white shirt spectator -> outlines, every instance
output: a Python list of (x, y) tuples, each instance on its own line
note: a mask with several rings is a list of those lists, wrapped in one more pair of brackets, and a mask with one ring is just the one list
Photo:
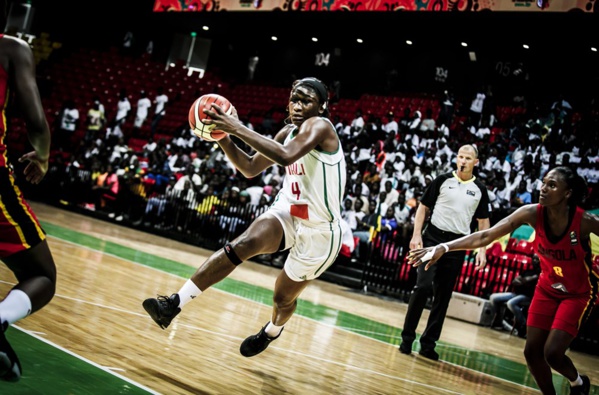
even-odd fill
[(157, 115), (164, 116), (165, 114), (165, 106), (167, 102), (168, 104), (168, 97), (165, 93), (160, 93), (154, 100), (155, 107), (154, 110), (154, 114)]
[(405, 203), (401, 206), (400, 207), (399, 202), (395, 207), (395, 217), (398, 223), (399, 224), (403, 224), (408, 222), (410, 215), (411, 211), (410, 207), (406, 204)]
[(486, 96), (484, 93), (478, 92), (475, 97), (471, 103), (470, 110), (473, 112), (478, 113), (482, 113), (484, 102)]
[(394, 205), (393, 204), (398, 201), (397, 200), (399, 195), (399, 192), (395, 189), (391, 189), (387, 194), (384, 202), (388, 206)]
[(139, 128), (142, 126), (148, 115), (149, 109), (152, 105), (152, 104), (149, 98), (148, 99), (143, 91), (141, 96), (137, 103), (136, 118), (135, 117), (134, 127)]
[(154, 141), (149, 141), (143, 146), (143, 150), (146, 152), (152, 152), (156, 149), (157, 145), (158, 144)]
[(355, 136), (362, 132), (364, 128), (365, 124), (364, 118), (362, 117), (361, 113), (356, 115), (356, 116), (352, 121), (350, 126), (354, 136)]
[(202, 179), (200, 175), (196, 173), (192, 173), (191, 178), (188, 174), (181, 176), (177, 181), (174, 186), (173, 189), (177, 190), (181, 190), (185, 189), (185, 184), (187, 181), (191, 181), (194, 185), (198, 187), (202, 185)]
[(121, 139), (113, 148), (113, 150), (111, 156), (109, 160), (110, 163), (114, 163), (115, 160), (118, 159), (126, 158), (129, 150), (129, 147)]
[(264, 189), (263, 187), (259, 185), (254, 185), (256, 186), (251, 186), (245, 189), (245, 191), (249, 194), (250, 198), (250, 204), (257, 206), (259, 205), (260, 199), (264, 193)]
[[(484, 140), (486, 136), (490, 136), (491, 131), (490, 131), (489, 127), (485, 126), (480, 126), (473, 134), (480, 140)], [(473, 128), (474, 130), (474, 127), (472, 127), (471, 132)]]
[(391, 118), (390, 121), (383, 126), (383, 130), (388, 134), (392, 132), (392, 131), (396, 133), (394, 134), (397, 134), (399, 129), (398, 124), (395, 120), (396, 119)]
[(115, 118), (117, 122), (117, 123), (121, 123), (125, 121), (126, 117), (131, 109), (131, 105), (127, 97), (125, 96), (118, 101), (117, 106), (117, 114)]
[(77, 122), (79, 118), (79, 110), (74, 107), (72, 108), (68, 108), (64, 110), (62, 115), (61, 122), (61, 129), (73, 132), (76, 130)]
[(106, 137), (105, 135), (106, 140), (110, 140), (113, 139), (117, 141), (120, 139), (124, 138), (124, 135), (121, 128), (119, 124), (115, 124), (114, 128), (110, 128), (110, 127), (106, 128)]
[(409, 129), (415, 129), (419, 128), (422, 118), (421, 112), (419, 111), (415, 111), (415, 115), (414, 119), (411, 122), (409, 126)]

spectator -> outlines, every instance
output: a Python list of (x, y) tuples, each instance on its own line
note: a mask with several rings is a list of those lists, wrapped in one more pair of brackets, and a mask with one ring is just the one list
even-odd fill
[(387, 134), (391, 134), (393, 132), (397, 135), (399, 132), (399, 126), (392, 111), (390, 111), (387, 116), (388, 121), (384, 126), (384, 130)]
[[(418, 111), (415, 111), (413, 116), (409, 124), (408, 128), (413, 131), (410, 133), (417, 136), (418, 135), (415, 131), (420, 129), (420, 127), (422, 120), (422, 116), (421, 111), (417, 110)], [(415, 145), (419, 145), (419, 142), (415, 144)]]
[(437, 127), (435, 119), (434, 119), (432, 114), (432, 110), (429, 106), (425, 112), (425, 116), (420, 123), (419, 129), (423, 132), (429, 131), (433, 132), (436, 131), (436, 127)]
[(532, 197), (531, 193), (527, 189), (527, 181), (523, 179), (519, 182), (517, 190), (512, 193), (512, 197), (511, 206), (516, 208), (528, 204), (532, 203)]
[(121, 90), (117, 104), (117, 108), (116, 115), (114, 119), (114, 126), (116, 127), (117, 125), (122, 126), (125, 122), (131, 110), (131, 105), (125, 90)]
[(454, 107), (454, 102), (455, 100), (451, 91), (445, 90), (442, 97), (440, 101), (440, 110), (438, 118), (438, 124), (441, 128), (443, 126), (447, 128), (451, 126), (453, 121)]
[(134, 42), (134, 36), (132, 32), (130, 31), (126, 31), (124, 38), (123, 36), (122, 49), (123, 55), (132, 55), (133, 48)]
[[(502, 330), (505, 326), (509, 327), (513, 325), (517, 336), (524, 338), (526, 337), (526, 316), (523, 309), (530, 304), (540, 273), (540, 262), (538, 256), (533, 255), (531, 267), (522, 271), (512, 282), (510, 291), (491, 294), (489, 299), (494, 309), (494, 318), (492, 324), (492, 328)], [(504, 325), (504, 321), (506, 312), (506, 307), (513, 316), (513, 324)]]
[(116, 202), (119, 191), (119, 182), (118, 177), (112, 165), (109, 163), (97, 178), (96, 183), (93, 187), (92, 190), (94, 194), (94, 204), (95, 209), (105, 211), (113, 212), (116, 206)]
[(166, 107), (169, 101), (168, 97), (164, 92), (164, 87), (158, 87), (156, 91), (156, 96), (153, 101), (154, 106), (154, 114), (151, 125), (151, 138), (155, 135), (158, 125), (159, 121), (165, 116), (166, 112)]
[(471, 126), (478, 127), (481, 121), (484, 104), (486, 96), (484, 92), (484, 87), (481, 86), (479, 90), (475, 94), (472, 100), (470, 107), (470, 115), (468, 123)]
[(387, 180), (384, 185), (384, 189), (386, 193), (385, 203), (388, 207), (394, 205), (392, 204), (396, 203), (398, 198), (400, 194), (398, 190), (394, 188), (393, 187), (392, 181), (388, 180)]
[(149, 109), (151, 107), (152, 103), (148, 97), (146, 92), (143, 89), (140, 93), (140, 97), (138, 100), (136, 108), (136, 115), (134, 123), (134, 128), (138, 129), (142, 127), (148, 115)]
[(194, 166), (190, 162), (185, 168), (184, 173), (177, 181), (174, 187), (175, 190), (183, 190), (185, 185), (187, 181), (191, 182), (191, 189), (196, 192), (200, 190), (203, 182), (201, 177), (195, 170)]
[(356, 214), (356, 212), (353, 207), (353, 203), (351, 199), (344, 199), (344, 205), (343, 209), (341, 213), (341, 217), (346, 221), (350, 229), (354, 232), (357, 228), (357, 224), (358, 220)]
[(396, 232), (398, 228), (398, 224), (395, 218), (395, 211), (393, 206), (388, 206), (390, 207), (386, 207), (384, 216), (381, 218), (380, 227), (377, 229), (380, 236), (381, 242), (392, 241), (396, 235)]
[(379, 225), (379, 221), (378, 220), (380, 216), (375, 212), (376, 206), (376, 201), (371, 201), (369, 204), (369, 212), (362, 219), (358, 221), (357, 227), (353, 234), (355, 236), (359, 239), (358, 245), (356, 246), (355, 253), (356, 258), (361, 262), (365, 262), (370, 258), (372, 236)]
[(78, 127), (80, 115), (73, 99), (66, 99), (58, 118), (59, 120), (59, 125), (58, 134), (56, 138), (58, 148), (66, 152), (70, 152), (73, 147), (72, 139)]
[(105, 119), (104, 114), (100, 107), (100, 101), (94, 101), (91, 108), (88, 110), (86, 122), (87, 128), (85, 136), (85, 141), (89, 142), (96, 138), (100, 138), (100, 132), (105, 125)]
[(365, 121), (362, 115), (362, 110), (358, 108), (355, 112), (355, 116), (350, 125), (351, 129), (351, 133), (353, 137), (355, 137), (359, 135), (364, 131), (365, 125)]

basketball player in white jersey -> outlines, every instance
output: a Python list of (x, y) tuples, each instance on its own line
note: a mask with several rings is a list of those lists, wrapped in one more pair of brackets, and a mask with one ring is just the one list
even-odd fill
[(346, 181), (346, 166), (342, 149), (336, 130), (328, 118), (328, 89), (319, 79), (309, 77), (294, 82), (287, 109), (289, 114), (286, 124), (272, 140), (249, 129), (240, 122), (234, 109), (229, 116), (216, 104), (207, 112), (216, 129), (236, 136), (258, 152), (251, 156), (236, 146), (228, 136), (217, 142), (239, 171), (248, 178), (253, 177), (275, 164), (285, 167), (286, 173), (282, 188), (269, 210), (256, 219), (245, 232), (206, 260), (176, 294), (147, 299), (143, 302), (144, 308), (159, 326), (165, 329), (185, 304), (228, 275), (242, 262), (257, 255), (289, 250), (288, 258), (275, 284), (271, 320), (256, 334), (245, 339), (240, 348), (240, 353), (248, 358), (264, 351), (272, 341), (279, 337), (286, 323), (295, 311), (298, 297), (308, 284), (324, 272), (335, 260), (341, 248), (341, 203)]

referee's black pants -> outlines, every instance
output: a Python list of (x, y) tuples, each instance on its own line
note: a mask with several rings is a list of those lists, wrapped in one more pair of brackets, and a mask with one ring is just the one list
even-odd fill
[[(411, 294), (402, 332), (402, 341), (410, 346), (416, 338), (416, 330), (428, 298), (432, 294), (433, 300), (426, 328), (420, 338), (421, 350), (433, 350), (440, 337), (450, 299), (457, 279), (462, 269), (466, 251), (456, 251), (446, 254), (425, 272), (425, 264), (417, 267), (417, 281)], [(440, 243), (450, 241), (463, 236), (439, 230), (430, 224), (423, 233), (423, 243), (425, 247), (435, 246)]]

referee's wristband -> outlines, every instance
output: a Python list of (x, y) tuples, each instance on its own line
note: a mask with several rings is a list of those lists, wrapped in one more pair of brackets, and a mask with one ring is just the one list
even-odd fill
[(446, 254), (449, 250), (449, 248), (447, 244), (446, 243), (442, 243), (438, 245), (442, 246), (445, 250), (445, 252)]

